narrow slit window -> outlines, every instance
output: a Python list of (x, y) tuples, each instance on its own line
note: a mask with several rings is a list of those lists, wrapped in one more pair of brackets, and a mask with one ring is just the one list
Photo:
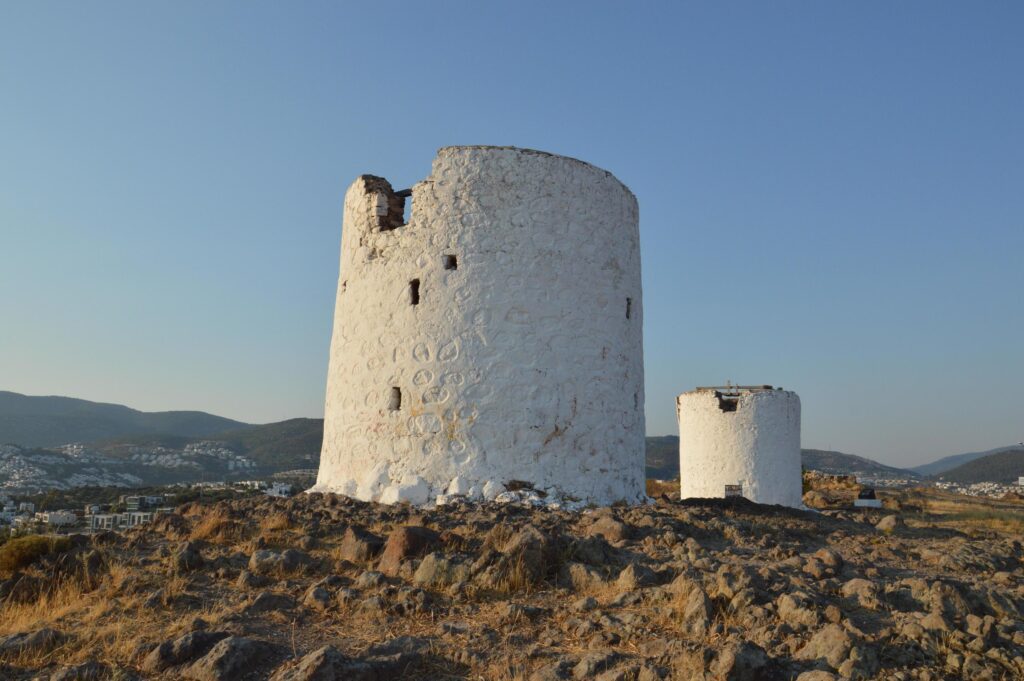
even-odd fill
[(418, 305), (420, 301), (420, 279), (414, 279), (410, 281), (409, 288), (410, 303), (413, 305)]
[(445, 270), (456, 270), (458, 267), (457, 256), (453, 254), (447, 254), (442, 256), (443, 266)]
[(632, 303), (632, 299), (630, 297), (626, 297), (626, 310), (625, 314), (627, 320), (631, 318)]
[(402, 399), (401, 390), (399, 387), (392, 387), (389, 394), (388, 409), (391, 411), (397, 411), (401, 409), (401, 403)]
[(409, 224), (411, 220), (412, 208), (412, 189), (407, 189), (396, 192), (396, 197), (400, 198), (402, 202), (402, 226)]

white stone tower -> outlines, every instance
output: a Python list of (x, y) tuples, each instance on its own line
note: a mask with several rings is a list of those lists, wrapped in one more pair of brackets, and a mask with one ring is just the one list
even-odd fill
[(795, 392), (764, 386), (729, 386), (713, 388), (700, 388), (680, 395), (676, 398), (680, 437), (680, 463), (681, 497), (721, 498), (729, 492), (759, 503), (801, 507), (802, 501), (800, 438), (800, 400)]
[[(426, 503), (448, 493), (488, 498), (524, 482), (556, 499), (601, 503), (640, 501), (644, 494), (644, 414), (641, 286), (637, 199), (611, 173), (574, 159), (518, 148), (466, 146), (440, 149), (429, 177), (407, 191), (396, 191), (382, 178), (363, 175), (346, 192), (339, 278), (326, 398), (324, 438), (316, 491), (332, 491), (371, 501)], [(407, 224), (402, 213), (412, 200)]]

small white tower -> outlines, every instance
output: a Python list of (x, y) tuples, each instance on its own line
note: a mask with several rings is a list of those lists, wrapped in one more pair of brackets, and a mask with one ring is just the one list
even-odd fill
[(445, 493), (488, 498), (524, 482), (556, 499), (609, 503), (644, 499), (644, 444), (641, 283), (637, 199), (609, 172), (574, 159), (524, 149), (497, 147), (449, 147), (439, 150), (430, 176), (408, 190), (395, 191), (383, 177), (361, 176), (346, 192), (339, 280), (327, 386), (323, 445), (316, 491), (332, 491), (372, 501), (426, 503)]
[(766, 386), (701, 387), (677, 396), (677, 408), (680, 436), (680, 464), (681, 498), (709, 498), (739, 495), (758, 503), (800, 507), (802, 503), (800, 436), (800, 401), (796, 393)]

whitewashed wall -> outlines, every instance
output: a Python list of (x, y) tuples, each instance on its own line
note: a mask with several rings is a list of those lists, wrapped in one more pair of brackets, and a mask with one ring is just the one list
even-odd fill
[(744, 497), (759, 503), (798, 507), (802, 505), (800, 442), (800, 400), (796, 393), (782, 389), (741, 393), (736, 411), (722, 411), (714, 391), (691, 391), (678, 396), (677, 405), (680, 439), (681, 498), (724, 497), (724, 486), (742, 482)]
[[(316, 491), (334, 491), (367, 500), (427, 502), (446, 492), (493, 497), (511, 480), (525, 481), (559, 499), (576, 499), (605, 504), (620, 500), (640, 501), (644, 493), (644, 446), (641, 284), (637, 201), (630, 191), (608, 172), (576, 160), (535, 151), (494, 147), (450, 147), (439, 150), (429, 177), (413, 187), (410, 224), (382, 232), (381, 214), (400, 215), (401, 204), (382, 177), (360, 176), (346, 192), (341, 262), (326, 399), (324, 442)], [(419, 279), (419, 304), (411, 304), (410, 281)], [(445, 256), (455, 256), (458, 269), (445, 269)]]

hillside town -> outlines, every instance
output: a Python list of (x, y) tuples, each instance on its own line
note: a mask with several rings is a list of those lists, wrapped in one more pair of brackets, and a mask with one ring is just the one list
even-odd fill
[(228, 476), (242, 476), (255, 470), (256, 464), (252, 459), (217, 441), (191, 442), (178, 449), (160, 445), (129, 444), (110, 448), (112, 453), (105, 453), (81, 443), (64, 444), (54, 449), (28, 448), (13, 444), (0, 444), (0, 490), (15, 491), (54, 489), (66, 490), (78, 487), (135, 487), (153, 483), (174, 482), (183, 475), (197, 477), (209, 473)]
[(983, 482), (968, 484), (939, 480), (934, 483), (934, 487), (957, 494), (974, 497), (983, 497), (997, 499), (1007, 497), (1007, 495), (1024, 495), (1024, 478), (1020, 478), (1016, 484), (1009, 484), (993, 482)]
[(38, 509), (36, 503), (0, 490), (0, 532), (8, 532), (12, 535), (90, 533), (123, 530), (147, 524), (162, 514), (173, 512), (182, 491), (191, 490), (227, 498), (260, 495), (277, 498), (288, 498), (294, 493), (294, 486), (288, 482), (260, 480), (245, 480), (233, 482), (201, 482), (169, 489), (180, 489), (156, 495), (121, 495), (115, 503), (86, 503), (78, 508)]

